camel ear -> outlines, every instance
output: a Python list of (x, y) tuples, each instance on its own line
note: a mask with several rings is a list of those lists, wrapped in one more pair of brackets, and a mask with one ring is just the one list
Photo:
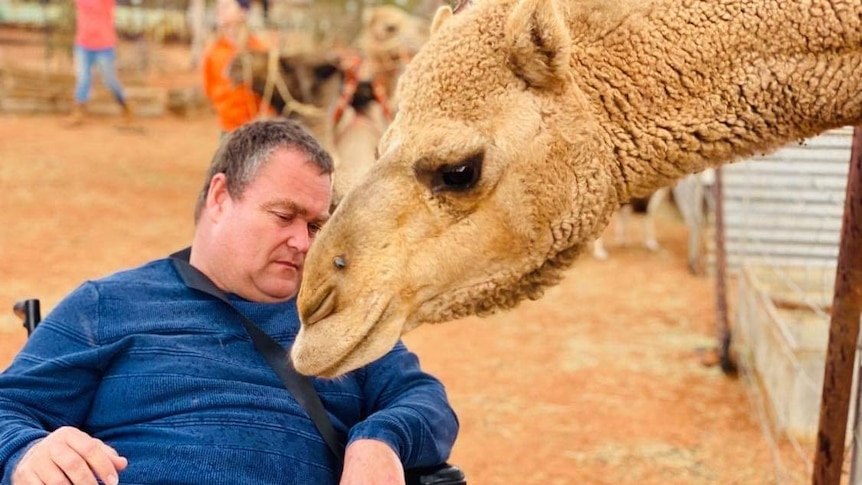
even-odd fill
[(375, 11), (371, 8), (363, 8), (361, 15), (361, 23), (363, 27), (367, 27), (371, 25), (375, 15)]
[(453, 11), (451, 7), (447, 5), (445, 5), (438, 8), (436, 12), (430, 25), (429, 31), (432, 36), (441, 26), (444, 22), (453, 16)]
[(531, 86), (542, 89), (555, 88), (563, 84), (569, 71), (571, 42), (565, 22), (558, 10), (555, 0), (521, 0), (510, 13), (506, 26), (505, 35), (509, 50), (509, 59), (515, 73), (521, 77)]

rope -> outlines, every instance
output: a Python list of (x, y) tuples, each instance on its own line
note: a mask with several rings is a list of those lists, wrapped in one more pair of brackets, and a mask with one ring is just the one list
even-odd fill
[(266, 107), (271, 105), (272, 96), (274, 88), (274, 82), (272, 81), (274, 69), (273, 66), (273, 62), (277, 62), (277, 54), (275, 49), (272, 48), (268, 50), (267, 73), (266, 79), (262, 96), (261, 97), (261, 104), (259, 114), (264, 112)]
[[(253, 83), (253, 72), (252, 72), (250, 59), (247, 51), (244, 50), (238, 53), (242, 62), (242, 66), (243, 80), (244, 84), (249, 90), (253, 91), (252, 85)], [(255, 114), (259, 117), (262, 111), (254, 102), (252, 96), (246, 96), (246, 102), (249, 115)]]
[(275, 49), (270, 49), (268, 55), (267, 86), (271, 83), (278, 92), (285, 104), (281, 114), (286, 117), (292, 113), (296, 113), (307, 118), (319, 118), (326, 116), (326, 111), (316, 106), (298, 101), (292, 96), (284, 81), (280, 75), (278, 67), (278, 55)]
[[(250, 99), (249, 103), (250, 113), (257, 113), (257, 118), (264, 118), (267, 111), (266, 106), (272, 106), (272, 97), (276, 91), (284, 102), (284, 106), (280, 114), (285, 117), (293, 113), (309, 118), (324, 117), (326, 114), (325, 110), (313, 105), (297, 101), (291, 94), (279, 72), (279, 57), (278, 52), (274, 47), (267, 51), (267, 72), (260, 105), (255, 105)], [(245, 53), (241, 53), (244, 84), (251, 89), (253, 84), (253, 74), (250, 59)]]

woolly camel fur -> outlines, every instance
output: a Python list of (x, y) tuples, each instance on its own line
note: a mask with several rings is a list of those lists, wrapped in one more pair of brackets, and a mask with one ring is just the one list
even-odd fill
[(794, 2), (767, 0), (673, 0), (604, 2), (597, 0), (480, 0), (455, 16), (444, 6), (433, 20), (430, 39), (408, 66), (399, 83), (399, 112), (379, 143), (379, 161), (337, 209), (309, 252), (298, 303), (303, 324), (291, 354), (298, 371), (332, 378), (384, 355), (402, 334), (424, 323), (436, 323), (512, 307), (525, 298), (538, 299), (604, 229), (613, 211), (633, 196), (642, 196), (685, 175), (779, 147), (832, 128), (862, 122), (862, 0), (810, 0)]

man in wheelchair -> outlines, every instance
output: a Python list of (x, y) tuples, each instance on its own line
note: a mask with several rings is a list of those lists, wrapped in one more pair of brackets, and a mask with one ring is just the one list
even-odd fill
[[(249, 123), (225, 139), (215, 155), (195, 209), (195, 228), (191, 250), (83, 284), (59, 303), (34, 332), (10, 366), (0, 376), (0, 474), (3, 483), (144, 484), (405, 484), (405, 470), (445, 465), (458, 431), (458, 422), (441, 382), (421, 370), (416, 356), (401, 343), (382, 359), (337, 380), (309, 379), (311, 392), (298, 398), (283, 384), (289, 380), (276, 370), (279, 360), (290, 368), (286, 351), (297, 334), (299, 323), (294, 301), (308, 248), (329, 214), (331, 160), (314, 139), (291, 121), (273, 120)], [(320, 417), (310, 419), (304, 400), (322, 400), (325, 420), (346, 447), (343, 460), (331, 439), (320, 432)], [(463, 483), (463, 475), (449, 467), (447, 478), (425, 477), (419, 484)], [(275, 358), (260, 352), (257, 332), (281, 345)], [(209, 293), (189, 282), (187, 271), (214, 285)]]

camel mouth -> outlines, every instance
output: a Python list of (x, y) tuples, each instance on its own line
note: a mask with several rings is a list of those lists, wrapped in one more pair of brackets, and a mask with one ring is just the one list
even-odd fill
[[(314, 325), (303, 325), (291, 350), (291, 356), (296, 370), (302, 374), (330, 379), (338, 377), (380, 358), (394, 347), (401, 333), (402, 322), (393, 316), (391, 299), (379, 296), (370, 303), (364, 317), (358, 318), (354, 315), (335, 312), (327, 315), (316, 321)], [(362, 322), (358, 325), (350, 325), (345, 322)]]
[[(333, 379), (337, 378), (372, 362), (375, 358), (371, 361), (367, 362), (361, 358), (357, 356), (356, 349), (366, 348), (371, 340), (371, 334), (369, 333), (360, 340), (339, 360), (330, 366), (306, 375), (312, 375), (326, 379)], [(378, 358), (384, 356), (380, 355)]]
[(312, 309), (303, 319), (305, 325), (311, 326), (326, 318), (334, 312), (336, 305), (336, 294), (333, 287), (328, 287), (321, 291), (315, 292), (311, 298), (312, 303), (308, 307)]

